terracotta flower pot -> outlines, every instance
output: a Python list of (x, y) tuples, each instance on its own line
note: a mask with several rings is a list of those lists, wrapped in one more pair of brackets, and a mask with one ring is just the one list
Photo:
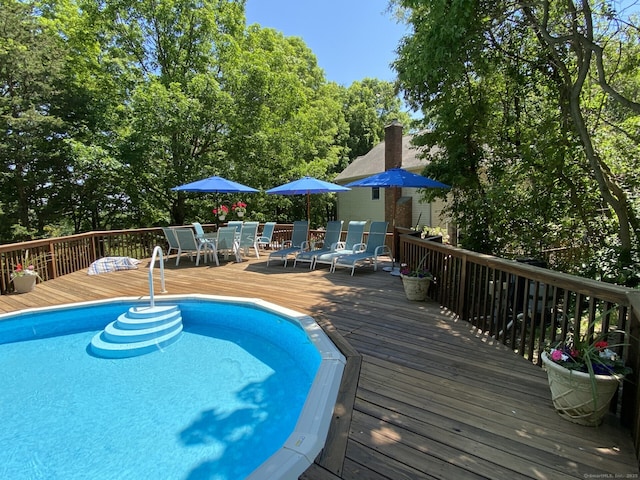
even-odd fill
[(574, 423), (589, 426), (596, 426), (600, 424), (609, 407), (610, 402), (623, 378), (623, 375), (595, 375), (593, 379), (596, 387), (596, 400), (595, 405), (592, 387), (592, 379), (589, 373), (575, 371), (567, 369), (551, 360), (546, 352), (542, 352), (542, 359), (547, 375), (554, 405), (560, 416)]

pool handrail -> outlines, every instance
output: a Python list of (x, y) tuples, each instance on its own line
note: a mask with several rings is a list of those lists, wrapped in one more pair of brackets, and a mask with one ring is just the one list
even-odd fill
[(154, 300), (153, 271), (158, 254), (160, 258), (160, 269), (161, 283), (162, 293), (167, 293), (165, 286), (164, 270), (163, 251), (160, 246), (155, 246), (153, 252), (149, 268), (149, 272), (148, 276), (149, 286), (150, 306), (152, 309), (155, 305)]

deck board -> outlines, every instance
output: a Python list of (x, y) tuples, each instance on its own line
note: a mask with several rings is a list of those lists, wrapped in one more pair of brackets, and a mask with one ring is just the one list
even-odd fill
[[(327, 267), (311, 271), (304, 266), (284, 268), (278, 261), (267, 268), (265, 256), (238, 263), (222, 261), (220, 266), (196, 265), (185, 258), (177, 268), (173, 259), (166, 263), (165, 274), (167, 294), (201, 293), (261, 298), (313, 316), (349, 358), (328, 442), (317, 462), (301, 478), (308, 480), (365, 479), (507, 479), (606, 478), (637, 478), (639, 472), (629, 432), (611, 416), (597, 429), (575, 425), (560, 418), (553, 409), (544, 372), (432, 302), (410, 302), (405, 299), (400, 279), (381, 271), (361, 270), (351, 277), (345, 269), (330, 274)], [(39, 285), (32, 293), (0, 296), (0, 312), (10, 312), (26, 308), (125, 296), (144, 297), (149, 295), (147, 259), (138, 270), (91, 276), (79, 271)], [(162, 297), (159, 279), (160, 269), (154, 269), (156, 298)]]

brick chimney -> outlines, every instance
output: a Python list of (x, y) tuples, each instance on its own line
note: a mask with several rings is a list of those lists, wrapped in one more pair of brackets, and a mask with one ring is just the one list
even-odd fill
[(402, 168), (402, 147), (403, 125), (398, 120), (394, 120), (393, 122), (385, 127), (385, 170), (388, 170), (392, 168)]
[[(402, 146), (403, 126), (398, 120), (394, 120), (393, 122), (385, 127), (385, 171), (394, 168), (402, 168)], [(385, 221), (389, 221), (389, 230), (393, 225), (394, 205), (398, 203), (402, 191), (401, 188), (392, 187), (385, 190)]]

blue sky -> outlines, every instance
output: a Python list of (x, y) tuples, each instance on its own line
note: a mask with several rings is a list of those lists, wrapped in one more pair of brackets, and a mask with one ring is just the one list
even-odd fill
[(395, 80), (395, 74), (389, 65), (395, 58), (395, 51), (401, 38), (407, 31), (405, 26), (396, 22), (386, 10), (389, 0), (317, 0), (313, 1), (297, 0), (247, 0), (246, 7), (247, 24), (259, 23), (262, 27), (274, 28), (287, 36), (299, 36), (315, 54), (319, 65), (324, 71), (328, 81), (333, 81), (348, 87), (353, 82), (369, 77), (390, 81)]

